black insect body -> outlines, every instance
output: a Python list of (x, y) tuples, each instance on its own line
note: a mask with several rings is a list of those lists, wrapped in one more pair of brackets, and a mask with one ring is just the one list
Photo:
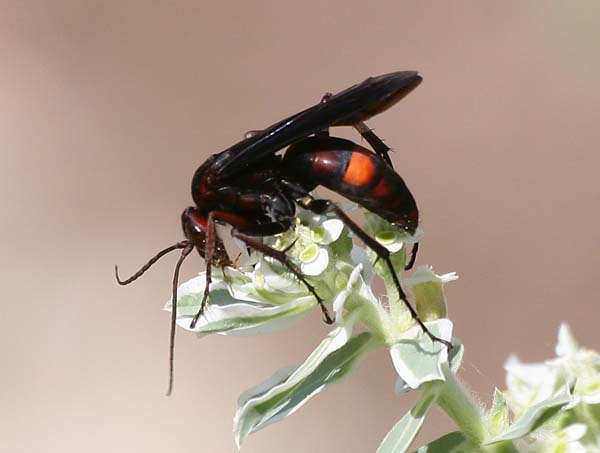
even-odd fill
[[(186, 208), (182, 215), (182, 225), (186, 239), (160, 252), (130, 278), (119, 283), (125, 285), (136, 279), (161, 257), (173, 250), (183, 249), (173, 273), (169, 394), (172, 388), (174, 344), (178, 275), (182, 263), (195, 247), (206, 263), (206, 285), (200, 309), (192, 322), (193, 327), (205, 309), (209, 294), (212, 266), (225, 267), (233, 264), (216, 230), (216, 224), (231, 225), (231, 235), (250, 247), (280, 262), (300, 280), (317, 300), (327, 323), (334, 322), (320, 296), (283, 251), (273, 249), (262, 242), (260, 238), (284, 232), (292, 227), (297, 205), (318, 214), (333, 213), (387, 265), (400, 297), (405, 303), (413, 318), (433, 341), (438, 341), (450, 348), (450, 343), (431, 334), (408, 301), (391, 262), (389, 251), (369, 235), (332, 201), (311, 197), (311, 191), (318, 186), (324, 186), (357, 203), (411, 234), (415, 232), (420, 219), (414, 198), (400, 176), (394, 171), (389, 155), (390, 149), (363, 122), (392, 106), (419, 85), (422, 79), (416, 72), (406, 71), (370, 78), (335, 95), (327, 94), (318, 104), (262, 130), (248, 133), (245, 139), (209, 158), (197, 169), (192, 180), (192, 195), (195, 206)], [(353, 126), (374, 150), (369, 150), (350, 141), (329, 136), (329, 127)], [(407, 268), (412, 267), (418, 250), (415, 244)], [(289, 147), (283, 154), (277, 152)]]

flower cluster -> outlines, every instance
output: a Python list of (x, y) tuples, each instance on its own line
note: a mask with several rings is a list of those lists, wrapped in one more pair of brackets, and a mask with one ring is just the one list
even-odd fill
[(597, 352), (579, 347), (567, 324), (562, 324), (559, 329), (558, 340), (555, 350), (557, 357), (540, 363), (522, 363), (513, 355), (506, 363), (508, 389), (505, 393), (507, 405), (514, 417), (520, 418), (528, 411), (544, 402), (556, 397), (557, 392), (566, 385), (570, 387), (572, 396), (566, 405), (545, 423), (524, 438), (527, 451), (536, 452), (559, 452), (572, 453), (600, 451), (600, 356)]
[[(431, 340), (412, 320), (391, 279), (387, 266), (382, 266), (371, 251), (355, 244), (350, 233), (340, 220), (326, 215), (318, 216), (304, 212), (298, 217), (294, 228), (276, 236), (263, 238), (266, 244), (286, 253), (335, 314), (336, 323), (333, 329), (302, 364), (281, 369), (270, 378), (240, 396), (235, 421), (235, 440), (238, 448), (247, 435), (289, 415), (329, 385), (345, 376), (370, 351), (378, 347), (388, 347), (393, 367), (398, 375), (397, 392), (401, 393), (420, 388), (428, 383), (446, 381), (449, 361), (447, 347)], [(199, 308), (205, 283), (205, 273), (179, 286), (177, 325), (200, 335), (211, 333), (230, 334), (259, 334), (287, 328), (316, 305), (316, 301), (303, 284), (281, 264), (254, 252), (241, 267), (214, 270), (209, 302), (204, 315), (192, 330), (189, 322)], [(422, 320), (433, 334), (448, 341), (452, 340), (452, 324), (446, 317), (445, 284), (457, 278), (455, 274), (437, 275), (429, 267), (420, 266), (407, 279), (401, 275), (406, 259), (406, 245), (416, 241), (418, 237), (411, 237), (374, 215), (367, 213), (365, 230), (390, 251), (393, 264), (401, 278), (403, 288), (410, 291)], [(383, 301), (372, 292), (371, 285), (374, 274), (383, 277), (388, 293)], [(460, 361), (463, 347), (457, 346), (452, 351), (450, 362), (455, 371)], [(406, 449), (420, 426), (419, 422), (406, 440)], [(388, 449), (382, 444), (380, 451), (403, 451), (396, 448)], [(358, 324), (363, 326), (360, 332), (355, 332)], [(168, 302), (165, 309), (171, 310)]]

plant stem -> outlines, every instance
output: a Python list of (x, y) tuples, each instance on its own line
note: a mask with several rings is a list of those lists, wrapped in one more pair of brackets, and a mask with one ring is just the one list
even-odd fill
[(470, 393), (449, 368), (445, 363), (442, 368), (445, 379), (438, 400), (438, 404), (457, 425), (465, 436), (476, 445), (481, 445), (487, 435), (484, 415), (479, 404), (475, 402)]
[(481, 406), (473, 397), (470, 391), (456, 376), (450, 369), (448, 365), (444, 363), (442, 370), (445, 378), (445, 382), (441, 386), (439, 397), (437, 401), (439, 405), (446, 413), (457, 425), (468, 440), (481, 451), (499, 453), (517, 452), (518, 451), (512, 442), (508, 441), (495, 444), (490, 446), (484, 447), (482, 445), (488, 437), (488, 432), (486, 418)]

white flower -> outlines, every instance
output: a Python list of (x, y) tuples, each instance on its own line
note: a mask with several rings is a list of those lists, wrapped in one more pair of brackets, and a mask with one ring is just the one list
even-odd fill
[(506, 380), (508, 390), (506, 397), (512, 411), (518, 416), (522, 414), (527, 408), (550, 397), (554, 393), (559, 375), (559, 370), (543, 363), (529, 364), (521, 362), (515, 355), (511, 355), (505, 364), (505, 369), (507, 373)]
[(328, 266), (330, 261), (331, 251), (327, 246), (334, 242), (339, 238), (344, 227), (343, 221), (336, 219), (329, 219), (324, 221), (319, 225), (311, 227), (308, 235), (302, 235), (299, 240), (301, 249), (297, 256), (301, 263), (300, 267), (304, 275), (311, 276), (316, 276), (321, 274)]
[(396, 253), (404, 247), (404, 244), (412, 244), (420, 241), (423, 235), (423, 232), (419, 227), (413, 236), (408, 235), (408, 234), (375, 214), (370, 213), (366, 213), (366, 222), (364, 227), (379, 243), (385, 247), (392, 253)]
[[(588, 429), (586, 425), (582, 423), (575, 423), (566, 427), (561, 431), (559, 432), (557, 436), (561, 443), (566, 444), (566, 449), (562, 451), (570, 453), (577, 453), (581, 452), (583, 453), (587, 451), (585, 447), (579, 442), (584, 436)], [(561, 451), (557, 449), (556, 451)]]
[(531, 449), (527, 451), (540, 452), (566, 452), (570, 453), (591, 452), (600, 452), (600, 433), (598, 419), (598, 403), (600, 403), (600, 357), (596, 352), (580, 347), (566, 324), (561, 324), (556, 349), (557, 357), (540, 363), (523, 364), (514, 356), (510, 357), (505, 366), (507, 373), (507, 384), (506, 399), (512, 412), (519, 417), (528, 412), (545, 400), (552, 397), (560, 386), (567, 382), (571, 388), (571, 399), (549, 420), (530, 434)]

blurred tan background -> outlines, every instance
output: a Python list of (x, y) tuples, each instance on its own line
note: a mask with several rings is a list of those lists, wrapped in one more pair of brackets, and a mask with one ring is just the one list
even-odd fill
[[(114, 283), (113, 265), (118, 262), (125, 274), (135, 270), (157, 250), (181, 238), (179, 215), (191, 202), (189, 187), (192, 174), (205, 158), (239, 140), (246, 130), (260, 128), (317, 102), (325, 91), (338, 91), (371, 75), (416, 68), (425, 82), (399, 105), (370, 122), (397, 151), (392, 158), (418, 200), (426, 233), (418, 263), (431, 263), (438, 272), (457, 271), (462, 279), (448, 287), (451, 316), (467, 350), (461, 377), (488, 403), (494, 386), (504, 387), (503, 361), (514, 351), (529, 361), (551, 356), (559, 322), (568, 320), (582, 343), (597, 348), (600, 226), (598, 167), (600, 163), (600, 3), (592, 1), (416, 2), (278, 2), (4, 1), (0, 7), (0, 196), (2, 200), (1, 266), (3, 301), (1, 305), (0, 450), (8, 452), (233, 452), (232, 419), (238, 394), (267, 377), (279, 367), (302, 361), (328, 330), (317, 309), (291, 331), (272, 336), (248, 338), (209, 337), (201, 340), (178, 332), (175, 393), (170, 399), (164, 396), (167, 383), (168, 315), (160, 310), (169, 295), (174, 256), (161, 262), (136, 284), (122, 289)], [(383, 350), (369, 357), (351, 377), (317, 397), (292, 417), (248, 438), (243, 452), (371, 452), (415, 399), (393, 395), (394, 375), (389, 358)], [(444, 414), (436, 411), (418, 440), (422, 443), (453, 428)], [(184, 269), (187, 278), (204, 268), (196, 257)]]

